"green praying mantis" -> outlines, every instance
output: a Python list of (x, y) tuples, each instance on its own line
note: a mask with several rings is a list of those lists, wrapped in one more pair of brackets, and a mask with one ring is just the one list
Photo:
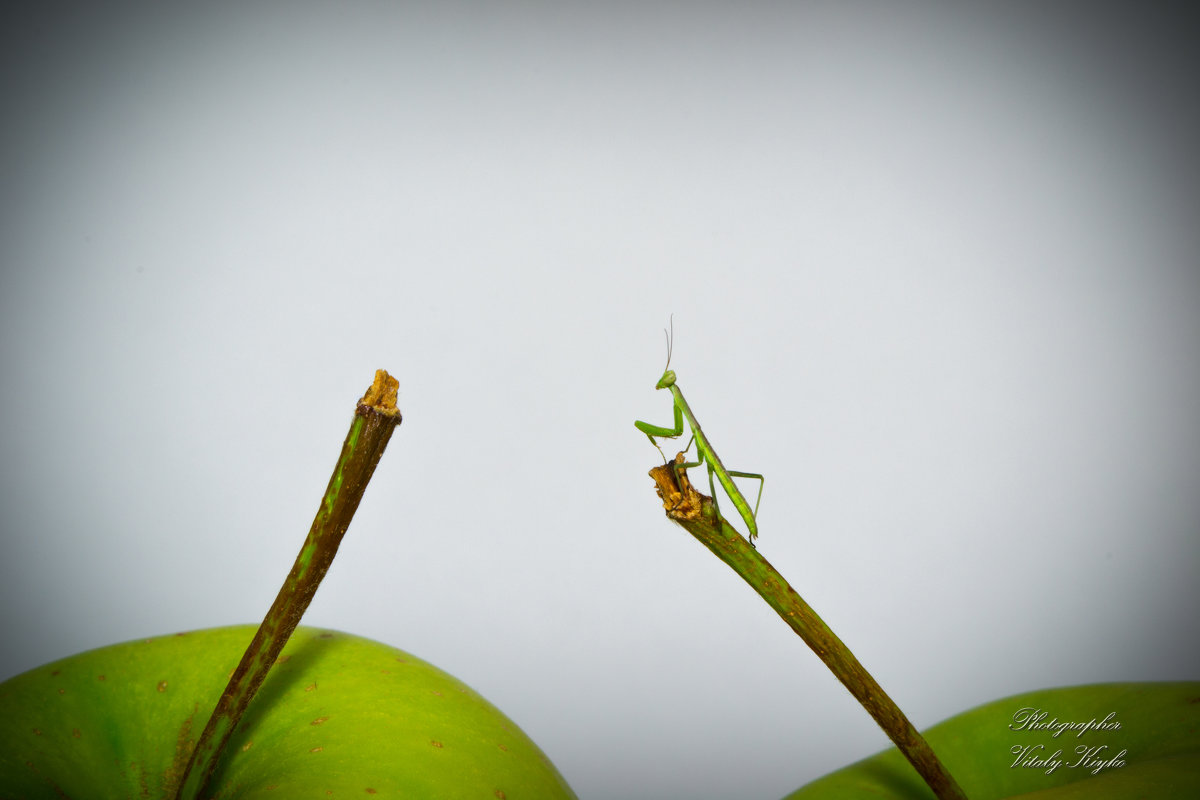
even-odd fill
[[(648, 436), (652, 444), (663, 453), (654, 437), (676, 438), (682, 435), (684, 417), (692, 429), (692, 436), (684, 452), (695, 442), (699, 460), (695, 462), (672, 464), (677, 478), (688, 469), (702, 464), (706, 465), (714, 509), (720, 514), (713, 482), (714, 474), (746, 524), (749, 533), (748, 538), (752, 546), (758, 534), (756, 518), (765, 480), (761, 474), (727, 470), (706, 437), (677, 384), (675, 372), (670, 369), (671, 354), (673, 346), (673, 317), (670, 334), (666, 332), (668, 352), (666, 369), (656, 385), (656, 390), (669, 389), (673, 395), (674, 427), (657, 426), (641, 421), (635, 421), (635, 427)], [(733, 481), (732, 477), (753, 478), (761, 482), (754, 510), (750, 509), (748, 502)]]

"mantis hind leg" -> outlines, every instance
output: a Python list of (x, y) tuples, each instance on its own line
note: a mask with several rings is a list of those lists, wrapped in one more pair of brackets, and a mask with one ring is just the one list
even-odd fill
[(728, 476), (735, 477), (758, 479), (760, 483), (760, 487), (753, 512), (750, 511), (744, 500), (739, 506), (739, 510), (742, 514), (749, 530), (749, 543), (754, 547), (754, 540), (757, 536), (757, 515), (763, 489), (765, 485), (765, 479), (761, 474), (735, 471), (727, 471)]
[(763, 489), (765, 484), (765, 478), (762, 474), (734, 471), (727, 471), (730, 476), (755, 479), (760, 480), (760, 486), (753, 514), (756, 520)]

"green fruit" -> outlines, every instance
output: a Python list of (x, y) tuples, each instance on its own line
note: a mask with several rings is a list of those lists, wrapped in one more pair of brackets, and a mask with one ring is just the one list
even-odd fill
[[(923, 734), (971, 800), (1025, 796), (1045, 800), (1200, 797), (1200, 682), (1103, 684), (1036, 691), (988, 703), (933, 726)], [(850, 798), (932, 798), (932, 793), (894, 748), (819, 779), (788, 796), (787, 800), (818, 800)], [(1063, 730), (1055, 737), (1053, 729), (1032, 730), (1014, 717), (1022, 708), (1045, 710), (1044, 722), (1103, 722), (1111, 712), (1107, 729)], [(1091, 753), (1092, 764), (1079, 761), (1089, 753), (1076, 753), (1076, 747), (1105, 749)], [(1051, 769), (1056, 750), (1061, 766)], [(1093, 768), (1103, 761), (1109, 763), (1093, 774)], [(1027, 762), (1032, 756), (1048, 763)]]
[[(551, 799), (576, 797), (544, 754), (511, 720), (460, 681), (404, 651), (344, 633), (301, 627), (296, 630), (229, 743), (206, 794), (224, 800), (358, 797)], [(171, 798), (188, 755), (256, 627), (233, 626), (119, 644), (79, 654), (26, 672), (0, 684), (0, 798)]]

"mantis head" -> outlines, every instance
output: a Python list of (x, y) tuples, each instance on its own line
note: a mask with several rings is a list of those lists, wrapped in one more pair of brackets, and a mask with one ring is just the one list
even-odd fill
[(671, 330), (669, 334), (665, 328), (663, 333), (666, 335), (668, 356), (665, 370), (662, 376), (656, 385), (656, 390), (667, 388), (674, 385), (676, 381), (676, 376), (674, 371), (670, 369), (670, 364), (673, 347), (673, 313), (671, 316)]

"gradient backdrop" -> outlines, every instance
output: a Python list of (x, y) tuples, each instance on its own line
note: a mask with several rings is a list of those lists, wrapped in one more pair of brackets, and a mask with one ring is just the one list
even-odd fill
[(357, 400), (378, 366), (399, 377), (404, 418), (306, 623), (357, 632), (408, 649), (466, 680), (516, 720), (543, 747), (583, 798), (772, 798), (887, 745), (882, 734), (796, 637), (725, 567), (665, 518), (646, 473), (660, 458), (632, 421), (669, 422), (669, 396), (653, 389), (665, 363), (662, 329), (673, 312), (678, 380), (728, 468), (765, 473), (760, 546), (921, 726), (1007, 693), (1068, 683), (1200, 678), (1196, 617), (1200, 610), (1200, 302), (1195, 24), (1139, 3), (1135, 15), (1097, 4), (792, 3), (324, 3), (57, 5), (3, 11), (0, 218), (1, 678), (82, 649), (154, 634), (261, 619), (300, 546)]

